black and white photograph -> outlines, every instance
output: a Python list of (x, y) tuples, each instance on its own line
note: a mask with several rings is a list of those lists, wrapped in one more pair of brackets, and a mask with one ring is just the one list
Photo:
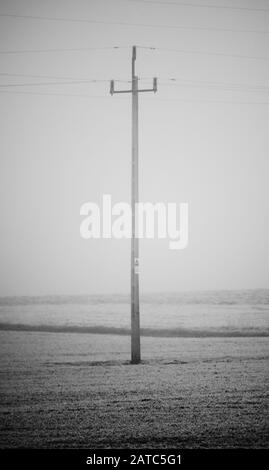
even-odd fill
[(255, 456), (269, 448), (269, 92), (269, 0), (0, 0), (0, 189), (0, 445), (1, 453), (15, 457), (22, 450), (30, 466), (31, 450), (39, 461), (58, 451), (75, 466), (105, 465), (111, 468), (133, 465), (166, 465), (179, 467), (199, 451), (204, 466), (213, 452), (216, 466), (233, 452), (255, 452)]

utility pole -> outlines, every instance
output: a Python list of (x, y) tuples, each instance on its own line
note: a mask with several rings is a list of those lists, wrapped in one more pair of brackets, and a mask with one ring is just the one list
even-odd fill
[(139, 296), (139, 243), (137, 226), (138, 224), (136, 206), (138, 202), (138, 125), (138, 93), (143, 92), (152, 92), (156, 93), (157, 89), (157, 78), (153, 78), (153, 88), (149, 89), (138, 89), (138, 77), (135, 72), (136, 52), (136, 46), (133, 46), (132, 51), (132, 90), (125, 90), (115, 91), (114, 86), (114, 81), (111, 81), (110, 86), (110, 94), (112, 95), (116, 93), (132, 93), (132, 159), (131, 182), (131, 197), (132, 219), (131, 258), (131, 361), (133, 364), (137, 364), (141, 362), (140, 341), (140, 319)]

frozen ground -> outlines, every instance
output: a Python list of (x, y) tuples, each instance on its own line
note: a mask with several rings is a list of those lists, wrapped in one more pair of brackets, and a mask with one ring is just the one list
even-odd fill
[(269, 383), (268, 365), (269, 353), (268, 338), (257, 337), (249, 338), (142, 338), (143, 364), (135, 366), (129, 364), (129, 336), (13, 331), (0, 331), (1, 355), (1, 447), (62, 448), (133, 447), (176, 447), (180, 449), (194, 447), (241, 447), (254, 448), (269, 447), (268, 387)]

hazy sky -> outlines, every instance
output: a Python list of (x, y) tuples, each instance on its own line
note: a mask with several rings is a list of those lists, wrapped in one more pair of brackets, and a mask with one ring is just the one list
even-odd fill
[[(141, 291), (170, 291), (197, 289), (269, 287), (269, 234), (268, 211), (269, 137), (268, 126), (269, 104), (269, 61), (250, 57), (268, 57), (269, 33), (256, 34), (248, 31), (269, 31), (269, 12), (201, 8), (123, 0), (32, 0), (0, 0), (0, 13), (104, 21), (104, 23), (72, 22), (6, 17), (0, 17), (1, 51), (88, 48), (102, 48), (97, 50), (1, 54), (0, 79), (1, 125), (0, 184), (1, 192), (0, 295), (55, 294), (129, 292), (130, 276), (130, 240), (83, 240), (80, 236), (80, 207), (85, 201), (101, 202), (103, 193), (112, 195), (113, 202), (130, 201), (131, 95), (109, 95), (109, 83), (59, 84), (70, 79), (131, 79), (131, 45), (154, 46), (160, 50), (138, 49), (137, 70), (139, 76), (148, 79), (154, 76), (159, 78), (158, 94), (141, 94), (139, 98), (140, 196), (141, 201), (188, 202), (190, 213), (190, 236), (188, 248), (182, 251), (169, 250), (168, 240), (143, 240), (140, 244)], [(196, 0), (195, 4), (269, 8), (268, 1), (257, 0)], [(26, 84), (58, 81), (59, 85), (31, 85)], [(101, 49), (105, 46), (128, 46), (117, 50)], [(116, 83), (117, 88), (129, 87), (129, 83)], [(218, 53), (219, 55), (193, 53), (194, 51)], [(194, 27), (217, 28), (223, 31), (200, 29)], [(20, 88), (2, 85), (23, 84)], [(133, 23), (137, 25), (109, 24), (105, 23)], [(174, 28), (181, 25), (194, 28)], [(150, 79), (140, 84), (150, 85)], [(148, 25), (171, 25), (154, 27)]]

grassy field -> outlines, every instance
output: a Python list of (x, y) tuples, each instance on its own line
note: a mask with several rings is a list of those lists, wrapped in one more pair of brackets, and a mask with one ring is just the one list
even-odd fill
[(104, 335), (0, 331), (1, 351), (1, 448), (23, 447), (40, 448), (154, 447), (201, 448), (226, 447), (269, 448), (268, 386), (268, 365), (269, 353), (268, 338), (142, 338), (143, 364), (134, 366), (129, 364), (129, 338), (124, 336)]

